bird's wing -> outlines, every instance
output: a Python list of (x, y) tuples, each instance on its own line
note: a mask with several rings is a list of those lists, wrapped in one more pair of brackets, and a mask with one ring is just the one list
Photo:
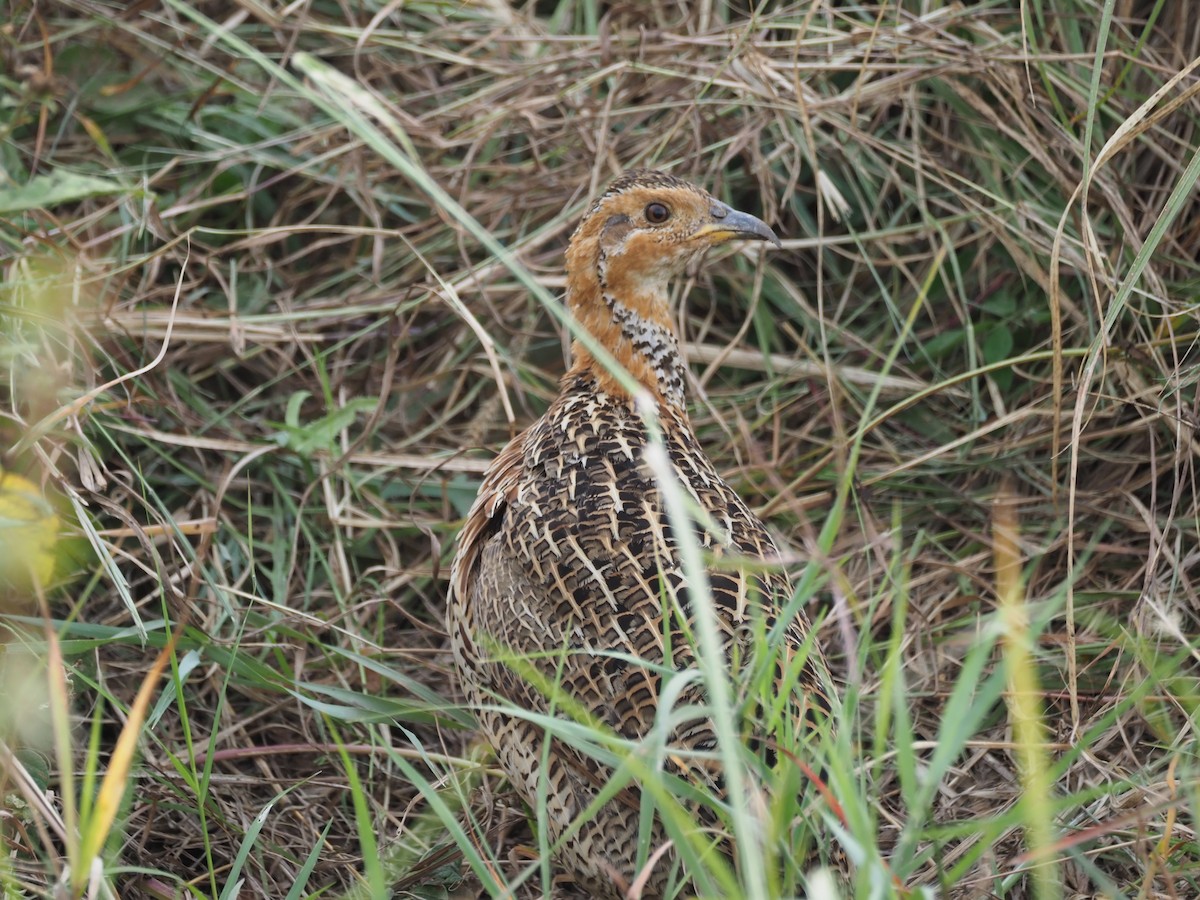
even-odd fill
[(495, 531), (505, 508), (515, 497), (524, 461), (524, 447), (528, 429), (514, 437), (494, 459), (488, 468), (459, 536), (459, 545), (452, 567), (450, 581), (451, 603), (455, 602), (455, 597), (467, 600), (471, 597), (472, 586), (477, 576), (480, 555), (487, 540)]

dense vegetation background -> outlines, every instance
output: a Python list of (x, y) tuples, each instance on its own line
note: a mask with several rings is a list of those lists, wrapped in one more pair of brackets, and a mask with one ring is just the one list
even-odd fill
[(693, 418), (704, 446), (789, 549), (847, 696), (842, 794), (848, 843), (863, 860), (860, 897), (924, 884), (958, 897), (1197, 897), (1195, 720), (1200, 509), (1197, 504), (1198, 172), (1200, 20), (1188, 4), (1146, 0), (986, 2), (392, 2), (15, 1), (0, 24), (0, 465), (37, 488), (0, 508), (8, 556), (34, 554), (12, 535), (49, 520), (60, 537), (48, 593), (11, 589), (3, 602), (0, 702), (0, 894), (44, 897), (60, 879), (93, 896), (295, 897), (408, 890), (425, 897), (478, 895), (484, 869), (531, 897), (544, 889), (524, 814), (474, 739), (447, 656), (440, 620), (453, 539), (490, 455), (548, 404), (564, 366), (564, 339), (545, 302), (561, 290), (563, 244), (591, 196), (624, 167), (666, 167), (769, 221), (786, 240), (783, 252), (743, 251), (702, 270), (680, 290), (679, 322), (692, 365)]

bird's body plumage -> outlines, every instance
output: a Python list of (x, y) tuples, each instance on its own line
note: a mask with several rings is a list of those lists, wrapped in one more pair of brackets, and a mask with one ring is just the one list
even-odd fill
[[(576, 342), (573, 364), (547, 414), (508, 445), (492, 463), (464, 527), (451, 577), (447, 627), (466, 694), (513, 785), (532, 806), (543, 790), (552, 841), (578, 827), (563, 843), (559, 859), (577, 878), (601, 895), (613, 896), (635, 878), (639, 808), (637, 788), (625, 788), (581, 825), (576, 821), (611, 777), (611, 770), (556, 738), (543, 754), (546, 729), (530, 718), (567, 709), (636, 742), (654, 728), (671, 675), (696, 669), (695, 608), (656, 474), (646, 460), (653, 435), (633, 394)], [(755, 637), (775, 628), (792, 591), (767, 528), (719, 474), (698, 443), (684, 406), (684, 366), (666, 302), (666, 280), (710, 244), (729, 238), (713, 226), (737, 228), (729, 237), (775, 238), (759, 221), (726, 208), (702, 191), (661, 173), (634, 173), (617, 181), (584, 218), (568, 249), (568, 303), (574, 315), (652, 397), (669, 467), (700, 515), (693, 529), (707, 560), (708, 578), (727, 665), (735, 670), (734, 684), (745, 689), (754, 660)], [(808, 640), (808, 622), (799, 613), (783, 626), (783, 650), (771, 658), (770, 680), (788, 695), (788, 709), (798, 726), (828, 705), (828, 678), (820, 651)], [(703, 758), (716, 744), (702, 679), (692, 677), (673, 699), (677, 712), (668, 731), (668, 769), (719, 792), (721, 775)], [(668, 866), (659, 863), (641, 896), (662, 896)], [(668, 221), (656, 224), (656, 203), (668, 209)], [(662, 827), (656, 824), (651, 843), (664, 841)], [(506, 702), (532, 715), (513, 715)]]

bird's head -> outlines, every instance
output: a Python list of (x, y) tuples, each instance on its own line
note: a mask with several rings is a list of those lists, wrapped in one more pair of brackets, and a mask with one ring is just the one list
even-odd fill
[(567, 254), (569, 280), (578, 274), (583, 281), (593, 272), (598, 272), (604, 287), (619, 295), (652, 293), (665, 294), (668, 280), (682, 273), (687, 265), (712, 246), (735, 240), (761, 240), (780, 245), (779, 239), (766, 224), (754, 216), (734, 210), (701, 189), (668, 174), (650, 170), (634, 170), (618, 178), (594, 204), (573, 235)]
[[(593, 205), (573, 235), (567, 251), (568, 305), (578, 321), (638, 380), (668, 403), (681, 407), (684, 400), (683, 368), (668, 302), (668, 283), (708, 248), (733, 240), (759, 240), (780, 243), (773, 231), (757, 217), (734, 210), (696, 186), (658, 171), (636, 170), (619, 177)], [(590, 353), (577, 341), (573, 348), (576, 369), (589, 369), (605, 390), (621, 392), (620, 385), (593, 360)]]

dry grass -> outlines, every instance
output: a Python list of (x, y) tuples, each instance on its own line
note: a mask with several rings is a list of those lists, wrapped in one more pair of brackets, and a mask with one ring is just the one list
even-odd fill
[[(1200, 29), (1186, 4), (1061, 2), (1014, 4), (781, 4), (750, 16), (742, 4), (456, 3), (59, 3), (15, 6), (4, 39), (0, 254), (3, 258), (0, 441), (4, 467), (43, 483), (80, 539), (67, 540), (49, 601), (51, 642), (32, 606), (11, 601), (3, 614), (6, 679), (62, 651), (76, 727), (69, 737), (32, 714), (51, 679), (28, 679), (0, 715), (3, 858), (0, 885), (42, 896), (69, 864), (51, 821), (62, 793), (53, 748), (72, 740), (78, 772), (102, 771), (136, 693), (173, 627), (184, 626), (106, 857), (106, 875), (121, 896), (230, 895), (284, 897), (424, 883), (420, 896), (448, 896), (458, 870), (414, 863), (448, 838), (430, 797), (473, 809), (472, 831), (514, 876), (532, 839), (497, 774), (480, 767), (441, 635), (442, 599), (454, 535), (489, 455), (546, 406), (565, 361), (559, 324), (506, 263), (484, 249), (455, 210), (374, 147), (362, 100), (302, 78), (293, 62), (306, 52), (356, 81), (404, 131), (390, 145), (484, 227), (551, 294), (561, 290), (563, 243), (590, 197), (620, 168), (651, 164), (690, 177), (777, 226), (786, 251), (709, 265), (681, 290), (680, 323), (693, 363), (694, 424), (722, 471), (764, 515), (829, 598), (825, 644), (854, 696), (866, 838), (908, 885), (939, 884), (951, 896), (1196, 896), (1195, 722), (1200, 508), (1197, 503), (1197, 147)], [(1009, 509), (1024, 572), (1025, 645), (1042, 692), (1054, 885), (1034, 890), (1025, 865), (1027, 810), (998, 628), (993, 502)], [(51, 196), (50, 173), (107, 179)]]

